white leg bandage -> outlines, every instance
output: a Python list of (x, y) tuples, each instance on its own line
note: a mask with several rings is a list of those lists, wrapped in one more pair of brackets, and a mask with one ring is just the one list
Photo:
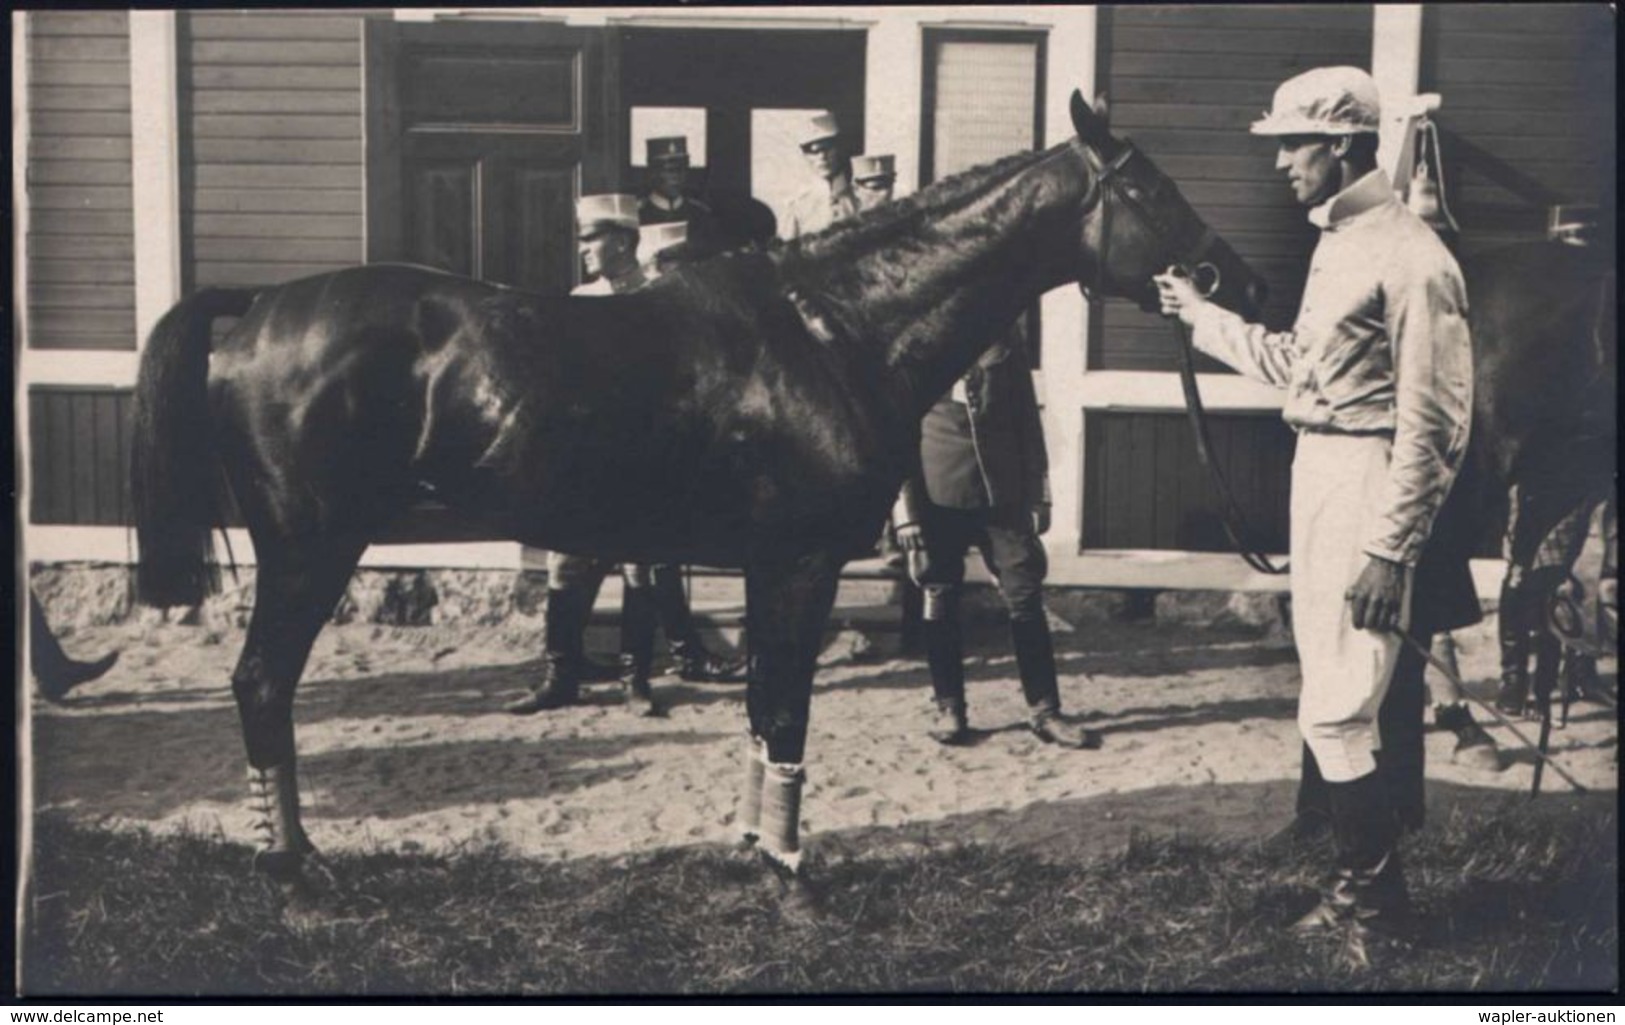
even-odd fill
[(794, 873), (799, 868), (801, 853), (799, 849), (799, 825), (801, 797), (805, 774), (800, 764), (769, 763), (764, 764), (764, 778), (761, 790), (761, 844), (764, 854)]
[(746, 844), (754, 844), (759, 838), (766, 756), (765, 743), (753, 734), (749, 739), (746, 761), (744, 787), (739, 815), (740, 835)]

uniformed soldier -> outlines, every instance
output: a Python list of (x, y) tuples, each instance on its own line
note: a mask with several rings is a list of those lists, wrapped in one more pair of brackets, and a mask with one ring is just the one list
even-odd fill
[(818, 180), (789, 202), (785, 237), (791, 239), (816, 232), (855, 215), (861, 209), (851, 183), (849, 159), (842, 145), (838, 123), (833, 113), (825, 111), (811, 117), (800, 132), (798, 142), (809, 167)]
[(893, 197), (896, 178), (894, 155), (889, 154), (858, 155), (852, 158), (852, 183), (860, 208), (866, 210), (890, 201)]
[[(664, 619), (668, 640), (677, 656), (681, 677), (694, 682), (730, 682), (742, 678), (742, 661), (725, 659), (708, 652), (696, 634), (677, 567), (624, 564), (621, 624), (621, 679), (629, 707), (645, 716), (663, 714), (650, 685), (654, 634), (659, 619)], [(614, 565), (591, 557), (552, 552), (548, 557), (549, 591), (545, 617), (544, 674), (531, 694), (507, 706), (514, 714), (527, 714), (577, 703), (585, 661), (584, 633), (601, 581)], [(586, 272), (596, 278), (575, 288), (572, 295), (601, 296), (627, 293), (643, 287), (653, 279), (639, 259), (640, 233), (637, 198), (623, 194), (583, 196), (577, 207), (580, 252)], [(650, 248), (679, 239), (686, 229), (678, 223), (651, 231)], [(658, 249), (649, 255), (651, 264), (658, 255)]]
[(968, 549), (977, 547), (1006, 604), (1018, 671), (1034, 734), (1046, 742), (1077, 748), (1099, 747), (1099, 735), (1062, 719), (1052, 639), (1042, 595), (1048, 557), (1040, 537), (1050, 527), (1050, 505), (1046, 448), (1031, 373), (1020, 342), (1005, 339), (995, 343), (928, 413), (921, 426), (920, 475), (906, 482), (892, 513), (898, 544), (909, 553), (910, 574), (924, 592), (923, 634), (934, 694), (932, 738), (945, 745), (961, 745), (971, 740), (965, 695), (959, 604)]
[(1321, 233), (1294, 329), (1274, 333), (1204, 300), (1187, 278), (1170, 273), (1157, 278), (1163, 310), (1190, 325), (1196, 346), (1254, 378), (1286, 389), (1282, 416), (1298, 433), (1291, 492), (1291, 550), (1294, 633), (1302, 670), (1298, 723), (1327, 787), (1337, 856), (1336, 880), (1296, 930), (1341, 936), (1345, 958), (1352, 966), (1369, 966), (1374, 941), (1410, 933), (1411, 908), (1398, 850), (1399, 825), (1394, 800), (1375, 758), (1383, 744), (1377, 718), (1409, 625), (1415, 567), (1464, 460), (1471, 412), (1472, 353), (1466, 318), (1466, 291), (1457, 262), (1430, 228), (1396, 199), (1392, 184), (1376, 164), (1379, 94), (1371, 75), (1356, 67), (1315, 68), (1282, 84), (1253, 132), (1278, 140), (1277, 166)]
[[(530, 694), (507, 706), (513, 714), (530, 714), (577, 703), (584, 664), (584, 633), (599, 586), (612, 564), (590, 557), (550, 552), (547, 561), (548, 575), (543, 676)], [(626, 293), (644, 286), (648, 279), (638, 259), (639, 230), (637, 198), (623, 193), (585, 196), (577, 204), (578, 237), (584, 269), (594, 279), (573, 289), (573, 296), (603, 296)], [(621, 679), (629, 707), (644, 715), (661, 715), (649, 682), (656, 614), (648, 569), (628, 564), (623, 570), (624, 587), (621, 621)]]
[(686, 135), (649, 138), (646, 142), (646, 155), (649, 189), (639, 202), (638, 213), (640, 225), (654, 225), (680, 223), (688, 226), (690, 238), (707, 245), (713, 232), (713, 212), (708, 204), (687, 193), (690, 164)]

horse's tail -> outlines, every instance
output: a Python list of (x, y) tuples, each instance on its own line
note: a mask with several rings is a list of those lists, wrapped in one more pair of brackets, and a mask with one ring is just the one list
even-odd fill
[(154, 606), (193, 605), (218, 589), (218, 568), (214, 561), (210, 532), (219, 522), (219, 465), (209, 418), (207, 381), (212, 322), (218, 317), (241, 316), (251, 306), (256, 293), (252, 290), (204, 289), (177, 304), (157, 323), (142, 353), (132, 404), (132, 430), (129, 480), (139, 551), (136, 578), (137, 599)]

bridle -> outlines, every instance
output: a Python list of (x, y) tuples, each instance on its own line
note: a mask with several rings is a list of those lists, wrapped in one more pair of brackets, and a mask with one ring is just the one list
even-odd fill
[[(1097, 165), (1098, 157), (1090, 146), (1079, 143), (1095, 179), (1083, 208), (1098, 207), (1101, 226), (1093, 286), (1089, 290), (1096, 299), (1103, 298), (1114, 199), (1165, 249), (1178, 253), (1172, 271), (1188, 276), (1204, 299), (1218, 293), (1223, 278), (1215, 264), (1204, 259), (1218, 236), (1207, 225), (1189, 246), (1175, 247), (1164, 224), (1131, 193), (1121, 187), (1116, 177), (1139, 153), (1130, 141), (1118, 141), (1119, 151), (1110, 161)], [(1227, 481), (1212, 454), (1212, 446), (1195, 372), (1193, 345), (1188, 331), (1179, 319), (1171, 320), (1179, 343), (1181, 382), (1199, 460), (1204, 466), (1221, 503), (1225, 532), (1242, 559), (1256, 572), (1273, 575), (1286, 573), (1288, 566), (1275, 564), (1252, 539), (1257, 537), (1234, 498)]]

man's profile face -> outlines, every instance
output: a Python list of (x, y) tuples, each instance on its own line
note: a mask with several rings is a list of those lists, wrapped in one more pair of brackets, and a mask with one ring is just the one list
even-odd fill
[(803, 154), (813, 172), (826, 181), (835, 177), (839, 163), (838, 139), (832, 138), (818, 140), (805, 144), (801, 148)]
[(655, 165), (652, 169), (652, 187), (654, 192), (668, 200), (675, 200), (682, 196), (686, 182), (687, 165), (676, 161), (670, 161)]
[(1288, 135), (1280, 137), (1275, 169), (1285, 171), (1296, 200), (1303, 206), (1314, 207), (1332, 198), (1341, 188), (1341, 176), (1338, 148), (1342, 137), (1321, 135)]
[(611, 227), (595, 227), (579, 236), (579, 250), (586, 272), (593, 276), (614, 276), (624, 271), (630, 263), (635, 262), (635, 248), (628, 242), (633, 233)]
[(869, 178), (853, 182), (854, 190), (860, 209), (867, 210), (892, 200), (895, 179), (888, 177)]

